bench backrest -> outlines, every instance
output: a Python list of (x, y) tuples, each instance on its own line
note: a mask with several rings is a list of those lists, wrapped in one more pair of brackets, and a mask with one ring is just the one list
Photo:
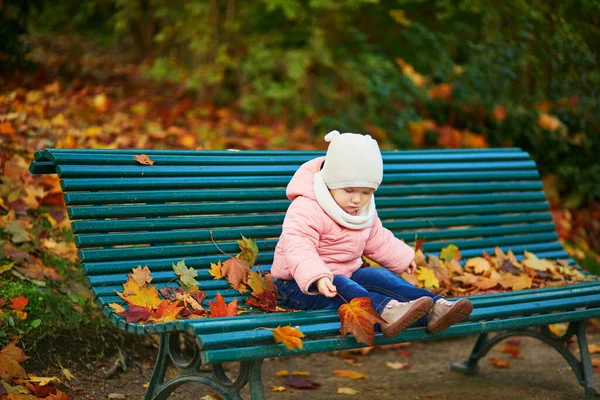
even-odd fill
[[(119, 289), (133, 267), (148, 265), (158, 286), (172, 283), (175, 278), (171, 264), (182, 260), (199, 271), (200, 286), (211, 300), (218, 291), (228, 298), (236, 295), (224, 280), (215, 280), (208, 273), (209, 263), (227, 259), (211, 241), (211, 234), (223, 251), (235, 255), (239, 250), (236, 241), (243, 235), (256, 240), (260, 251), (258, 263), (262, 271), (269, 269), (288, 203), (284, 188), (300, 164), (325, 153), (302, 151), (208, 151), (48, 149), (37, 153), (31, 168), (32, 173), (56, 172), (60, 178), (81, 262), (91, 289), (101, 305), (120, 300), (113, 292)], [(425, 239), (424, 250), (434, 254), (450, 243), (457, 245), (465, 258), (480, 255), (483, 251), (492, 252), (495, 246), (521, 254), (525, 250), (535, 252), (539, 257), (568, 258), (557, 237), (536, 166), (527, 153), (517, 149), (485, 149), (481, 150), (441, 150), (384, 152), (384, 181), (375, 194), (378, 213), (385, 226), (411, 245), (416, 238)], [(149, 156), (155, 165), (140, 165), (133, 157), (142, 153)]]

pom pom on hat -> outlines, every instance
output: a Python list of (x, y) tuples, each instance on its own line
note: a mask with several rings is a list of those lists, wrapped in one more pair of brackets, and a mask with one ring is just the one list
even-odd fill
[(325, 163), (321, 172), (323, 180), (329, 189), (337, 189), (347, 187), (364, 187), (376, 189), (381, 183), (383, 175), (383, 164), (380, 150), (376, 141), (369, 135), (350, 133), (341, 134), (335, 130), (328, 133), (325, 137), (325, 141), (330, 143), (327, 151)]

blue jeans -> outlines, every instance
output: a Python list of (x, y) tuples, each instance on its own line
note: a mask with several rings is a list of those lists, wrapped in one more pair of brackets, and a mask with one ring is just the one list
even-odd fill
[[(431, 297), (434, 302), (444, 297), (414, 286), (386, 268), (363, 267), (358, 269), (349, 279), (342, 276), (335, 276), (333, 281), (338, 293), (348, 302), (355, 298), (364, 297), (370, 298), (372, 306), (379, 315), (384, 307), (393, 299), (402, 302), (414, 300), (424, 296)], [(327, 309), (337, 309), (346, 302), (339, 296), (329, 298), (322, 295), (308, 295), (302, 292), (294, 279), (290, 280), (277, 280), (276, 284), (280, 296), (285, 305), (292, 308), (302, 310)], [(316, 285), (310, 288), (316, 290)], [(427, 321), (425, 317), (421, 323)]]

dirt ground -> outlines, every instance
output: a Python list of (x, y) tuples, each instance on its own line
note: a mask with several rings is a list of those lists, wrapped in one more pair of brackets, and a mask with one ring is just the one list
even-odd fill
[[(468, 337), (413, 343), (397, 349), (376, 349), (365, 355), (357, 354), (316, 354), (266, 360), (263, 366), (263, 381), (266, 399), (293, 400), (341, 398), (386, 400), (391, 399), (504, 399), (575, 399), (584, 398), (584, 391), (566, 362), (556, 351), (538, 340), (527, 338), (520, 339), (520, 356), (516, 358), (500, 351), (503, 344), (498, 345), (480, 362), (481, 370), (477, 376), (466, 376), (448, 369), (451, 362), (464, 360), (468, 355), (476, 337)], [(77, 378), (69, 384), (73, 390), (66, 390), (74, 399), (142, 399), (152, 370), (155, 350), (151, 344), (135, 350), (129, 347), (122, 349), (128, 360), (129, 367), (127, 372), (120, 372), (108, 380), (105, 376), (117, 359), (116, 355), (109, 355), (98, 361), (62, 362)], [(290, 371), (302, 371), (310, 373), (305, 378), (320, 383), (319, 387), (310, 390), (287, 387), (284, 392), (271, 392), (271, 386), (285, 386), (285, 379), (275, 374), (283, 369)], [(213, 391), (199, 384), (188, 384), (179, 388), (170, 398), (174, 400), (203, 399), (219, 398)], [(335, 376), (331, 370), (350, 369), (367, 375), (367, 379), (354, 380)], [(387, 367), (385, 362), (399, 362), (408, 363), (408, 367), (398, 370)], [(358, 391), (357, 395), (336, 394), (339, 387), (347, 387)], [(509, 364), (507, 368), (496, 368), (489, 359), (507, 360)], [(588, 334), (589, 342), (600, 345), (600, 333)], [(226, 364), (232, 374), (236, 372), (236, 364)], [(242, 392), (243, 398), (250, 398), (246, 387)], [(571, 343), (570, 348), (576, 348), (576, 343)], [(170, 369), (169, 374), (174, 375), (175, 371)]]

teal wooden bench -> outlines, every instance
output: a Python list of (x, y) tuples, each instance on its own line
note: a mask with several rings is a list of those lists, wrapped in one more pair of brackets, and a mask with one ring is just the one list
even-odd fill
[[(210, 231), (223, 251), (236, 254), (240, 235), (256, 239), (261, 253), (257, 262), (263, 271), (269, 268), (288, 202), (284, 189), (298, 165), (324, 152), (292, 151), (202, 151), (49, 149), (37, 152), (29, 170), (35, 174), (59, 174), (79, 256), (89, 288), (105, 315), (118, 327), (133, 334), (159, 334), (162, 341), (145, 399), (166, 399), (179, 386), (188, 382), (201, 382), (227, 398), (240, 399), (239, 390), (249, 383), (252, 399), (262, 399), (261, 366), (265, 358), (363, 347), (351, 336), (339, 338), (339, 319), (335, 310), (268, 314), (258, 313), (225, 318), (185, 320), (156, 324), (127, 323), (106, 305), (120, 300), (116, 295), (132, 268), (148, 264), (158, 288), (175, 279), (171, 264), (185, 258), (186, 265), (199, 270), (200, 287), (212, 300), (218, 291), (229, 301), (240, 296), (223, 280), (215, 280), (208, 273), (209, 263), (225, 259), (210, 240)], [(527, 153), (515, 148), (502, 149), (383, 152), (385, 170), (383, 186), (377, 191), (378, 212), (385, 225), (399, 237), (412, 244), (416, 234), (427, 239), (423, 249), (434, 255), (449, 243), (457, 245), (465, 258), (491, 253), (496, 245), (521, 255), (525, 249), (542, 258), (569, 259), (558, 239), (536, 166)], [(452, 365), (454, 370), (475, 374), (478, 362), (497, 343), (511, 336), (534, 336), (557, 350), (568, 362), (589, 399), (597, 393), (585, 332), (586, 320), (600, 317), (600, 282), (584, 282), (575, 285), (470, 297), (476, 309), (467, 320), (435, 335), (419, 327), (410, 328), (391, 339), (376, 334), (375, 345), (437, 339), (478, 333), (471, 355), (464, 362)], [(254, 328), (290, 325), (298, 326), (305, 335), (303, 349), (292, 351), (274, 342), (271, 332)], [(179, 339), (186, 334), (196, 342), (193, 357), (180, 352)], [(240, 362), (239, 376), (232, 381), (224, 374), (222, 362)], [(548, 324), (569, 322), (567, 332), (560, 337), (550, 332)], [(144, 153), (154, 161), (154, 166), (139, 165), (133, 156)], [(579, 357), (569, 350), (564, 343), (574, 336), (578, 339)], [(178, 377), (164, 380), (169, 361), (179, 369)], [(198, 372), (202, 364), (212, 364), (212, 374)]]

